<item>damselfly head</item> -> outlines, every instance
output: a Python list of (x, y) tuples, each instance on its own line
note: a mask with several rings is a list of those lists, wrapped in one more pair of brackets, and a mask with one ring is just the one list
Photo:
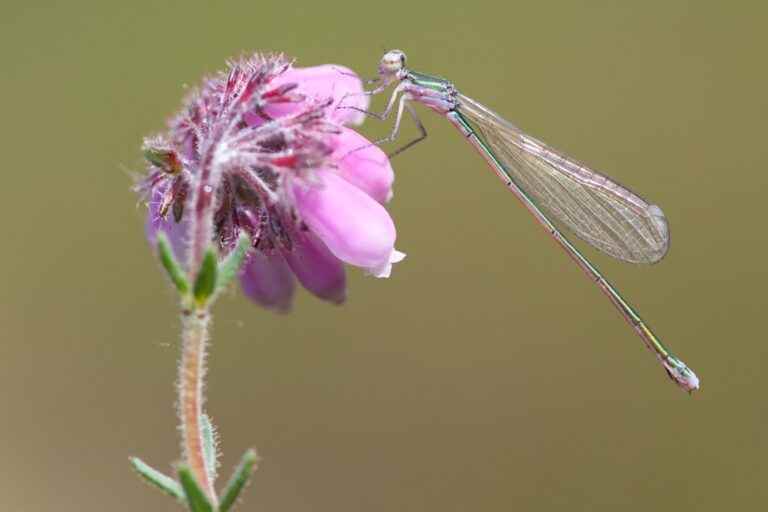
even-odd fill
[(405, 69), (406, 61), (406, 57), (405, 53), (399, 50), (390, 50), (382, 56), (379, 66), (379, 74), (385, 77), (396, 76)]

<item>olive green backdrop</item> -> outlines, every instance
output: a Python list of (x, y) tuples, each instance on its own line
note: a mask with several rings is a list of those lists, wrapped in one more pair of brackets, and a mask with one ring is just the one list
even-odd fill
[[(407, 52), (413, 69), (440, 74), (536, 136), (604, 171), (665, 208), (674, 239), (667, 259), (652, 268), (621, 264), (585, 249), (666, 341), (702, 378), (702, 392), (692, 397), (675, 388), (604, 297), (553, 244), (446, 121), (423, 111), (430, 139), (394, 160), (397, 178), (391, 211), (398, 225), (398, 247), (409, 254), (387, 281), (351, 271), (349, 303), (339, 309), (301, 293), (291, 316), (275, 316), (250, 304), (234, 291), (217, 305), (209, 384), (209, 410), (222, 435), (225, 474), (247, 446), (256, 446), (263, 459), (241, 510), (313, 512), (572, 510), (722, 510), (728, 507), (760, 507), (768, 498), (765, 380), (766, 229), (768, 82), (764, 2), (411, 2), (249, 2), (4, 2), (0, 10), (0, 227), (0, 509), (26, 511), (177, 510), (176, 505), (132, 476), (126, 457), (135, 455), (168, 470), (178, 453), (173, 386), (178, 348), (174, 298), (143, 238), (143, 213), (130, 189), (130, 173), (141, 169), (141, 136), (162, 129), (189, 86), (245, 50), (282, 50), (303, 65), (337, 62), (371, 77), (384, 50), (397, 46)], [(371, 122), (362, 129), (371, 137), (384, 135), (390, 125)]]

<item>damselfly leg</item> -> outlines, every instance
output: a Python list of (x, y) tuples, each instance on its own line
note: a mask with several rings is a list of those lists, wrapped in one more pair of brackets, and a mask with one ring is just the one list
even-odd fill
[(395, 150), (387, 154), (388, 158), (393, 158), (427, 138), (428, 134), (424, 125), (413, 107), (409, 102), (411, 98), (405, 90), (409, 84), (401, 83), (395, 87), (384, 110), (379, 113), (353, 106), (344, 104), (346, 98), (359, 95), (372, 96), (380, 94), (390, 85), (390, 81), (382, 80), (382, 84), (371, 90), (358, 93), (349, 93), (343, 97), (336, 108), (350, 109), (357, 111), (381, 121), (386, 121), (397, 104), (397, 111), (393, 128), (388, 136), (374, 141), (370, 144), (353, 149), (343, 157), (372, 146), (378, 146), (396, 141), (399, 131), (404, 110), (407, 110), (420, 133), (417, 137)]

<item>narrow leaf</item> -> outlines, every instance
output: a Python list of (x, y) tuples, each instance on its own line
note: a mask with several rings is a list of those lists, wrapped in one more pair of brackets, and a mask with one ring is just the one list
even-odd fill
[(193, 293), (198, 304), (204, 304), (213, 294), (216, 287), (218, 266), (216, 252), (213, 247), (209, 247), (206, 251), (199, 271), (195, 283)]
[(201, 488), (188, 467), (183, 465), (178, 468), (178, 474), (186, 499), (187, 504), (191, 512), (213, 512), (214, 508), (205, 493)]
[(241, 233), (236, 246), (219, 266), (219, 277), (217, 285), (217, 292), (225, 289), (235, 277), (242, 264), (251, 243), (250, 239), (246, 234)]
[(161, 231), (157, 237), (157, 244), (158, 254), (162, 264), (179, 293), (183, 295), (189, 292), (189, 285), (184, 271), (174, 255), (169, 242), (164, 232)]
[(203, 452), (206, 470), (211, 481), (214, 482), (216, 478), (217, 456), (215, 433), (214, 429), (209, 417), (205, 413), (201, 417), (203, 445)]
[(232, 508), (249, 479), (255, 468), (258, 458), (256, 453), (253, 449), (249, 449), (243, 456), (238, 466), (227, 484), (222, 496), (219, 508), (219, 512), (227, 512)]
[(167, 494), (183, 502), (185, 498), (183, 490), (178, 482), (151, 467), (138, 458), (132, 456), (129, 460), (135, 471), (146, 481)]

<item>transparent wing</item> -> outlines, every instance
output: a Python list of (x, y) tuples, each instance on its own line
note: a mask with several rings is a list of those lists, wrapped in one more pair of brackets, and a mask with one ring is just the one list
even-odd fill
[(541, 209), (566, 226), (587, 243), (615, 258), (634, 263), (654, 263), (663, 258), (669, 247), (669, 230), (665, 216), (658, 206), (651, 204), (616, 182), (555, 151), (536, 139), (527, 135), (492, 111), (471, 99), (460, 94), (459, 110), (470, 122), (477, 133), (490, 147), (508, 172)]

